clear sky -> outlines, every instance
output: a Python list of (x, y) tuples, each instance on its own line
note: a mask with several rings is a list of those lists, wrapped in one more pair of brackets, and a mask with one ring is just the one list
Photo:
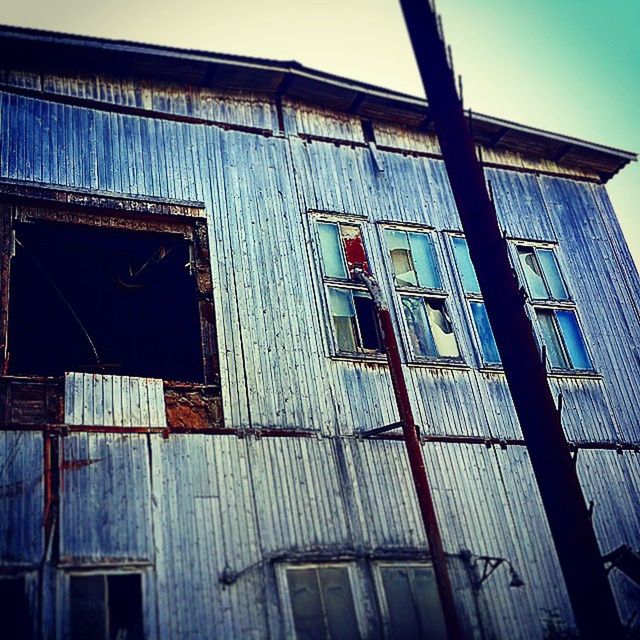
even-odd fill
[[(481, 112), (632, 151), (640, 151), (640, 0), (440, 0), (438, 7), (443, 16), (446, 39), (452, 45), (455, 70), (463, 76), (465, 106)], [(397, 0), (234, 0), (0, 0), (0, 23), (275, 59), (294, 59), (311, 67), (420, 96), (423, 92)], [(610, 181), (608, 188), (638, 265), (640, 261), (640, 164), (636, 162)]]

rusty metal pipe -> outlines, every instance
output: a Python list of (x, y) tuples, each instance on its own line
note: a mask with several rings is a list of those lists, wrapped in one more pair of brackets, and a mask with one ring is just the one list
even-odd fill
[(459, 621), (436, 513), (423, 456), (404, 375), (396, 336), (388, 306), (374, 277), (360, 269), (355, 269), (354, 275), (365, 284), (374, 302), (390, 369), (390, 373), (411, 471), (415, 489), (425, 530), (443, 612), (447, 633), (449, 640), (457, 640), (462, 638)]

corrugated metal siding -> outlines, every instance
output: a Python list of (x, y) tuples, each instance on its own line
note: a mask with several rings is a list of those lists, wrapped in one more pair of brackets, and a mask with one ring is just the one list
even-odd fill
[(540, 499), (526, 451), (523, 447), (509, 447), (504, 451), (475, 445), (455, 445), (432, 443), (424, 447), (446, 552), (458, 553), (463, 547), (478, 555), (502, 557), (511, 561), (526, 583), (522, 588), (509, 588), (510, 577), (506, 567), (500, 569), (482, 585), (481, 591), (486, 607), (485, 616), (489, 616), (488, 625), (497, 638), (529, 638), (542, 636), (546, 611), (555, 611), (570, 624), (572, 617), (549, 530), (544, 518)]
[[(234, 426), (276, 426), (319, 429), (326, 433), (346, 433), (394, 421), (396, 412), (385, 367), (327, 360), (327, 317), (314, 269), (317, 261), (304, 220), (307, 209), (366, 215), (370, 222), (389, 220), (415, 222), (444, 230), (460, 227), (442, 161), (404, 156), (396, 153), (382, 153), (384, 173), (375, 172), (368, 149), (263, 137), (220, 129), (98, 112), (1, 94), (0, 176), (120, 192), (183, 199), (204, 199), (209, 217), (226, 424)], [(632, 388), (640, 384), (634, 373), (637, 354), (607, 326), (627, 327), (630, 335), (638, 331), (638, 318), (631, 313), (623, 284), (593, 268), (590, 256), (601, 255), (605, 264), (613, 259), (603, 234), (608, 221), (596, 206), (590, 185), (494, 170), (490, 174), (502, 222), (510, 235), (559, 241), (559, 257), (573, 292), (598, 369), (604, 374), (605, 397), (597, 384), (575, 381), (561, 383), (566, 397), (565, 422), (570, 439), (637, 438), (637, 418)], [(430, 433), (511, 437), (520, 435), (501, 374), (410, 369), (417, 416)], [(468, 314), (459, 295), (451, 295), (450, 306), (465, 359), (474, 366), (476, 352), (470, 335)], [(382, 270), (385, 258), (373, 227), (366, 238), (375, 263)], [(455, 293), (457, 282), (448, 268), (446, 285)], [(607, 414), (607, 406), (621, 424), (618, 432)], [(602, 293), (615, 304), (601, 305)], [(632, 382), (622, 386), (620, 371)], [(593, 230), (581, 232), (588, 219)]]
[(66, 424), (77, 425), (151, 427), (166, 427), (166, 413), (164, 397), (163, 383), (161, 379), (77, 373), (65, 373), (64, 419)]
[(308, 135), (347, 141), (364, 142), (363, 132), (360, 117), (343, 113), (302, 102), (284, 99), (282, 105), (285, 133), (299, 135)]
[(13, 86), (40, 90), (59, 95), (104, 102), (105, 106), (115, 105), (155, 110), (159, 115), (168, 114), (196, 117), (215, 122), (247, 127), (253, 127), (272, 131), (277, 129), (277, 118), (274, 105), (268, 95), (254, 92), (229, 90), (223, 91), (200, 87), (162, 82), (135, 81), (124, 78), (116, 78), (103, 75), (77, 76), (72, 77), (46, 73), (41, 74), (14, 70), (0, 70), (0, 82)]
[[(577, 466), (586, 501), (594, 501), (593, 522), (603, 555), (625, 544), (636, 550), (640, 550), (640, 513), (638, 507), (640, 503), (640, 455), (631, 452), (621, 455), (614, 451), (581, 450), (578, 455), (578, 462)], [(634, 583), (618, 570), (613, 568), (609, 575), (614, 588), (623, 620), (637, 624), (637, 619), (640, 614), (640, 586)]]
[(171, 436), (168, 440), (152, 436), (153, 510), (157, 563), (157, 584), (160, 638), (185, 640), (218, 637), (264, 638), (267, 627), (264, 588), (263, 568), (260, 564), (249, 570), (233, 584), (223, 588), (218, 579), (225, 569), (238, 572), (262, 560), (255, 501), (251, 488), (247, 442), (231, 437), (212, 438), (203, 435)]
[[(617, 436), (627, 440), (640, 441), (640, 406), (636, 399), (640, 396), (640, 383), (637, 338), (640, 333), (640, 320), (637, 303), (639, 293), (638, 276), (629, 258), (620, 252), (620, 239), (614, 244), (610, 239), (617, 226), (600, 197), (597, 201), (591, 188), (571, 181), (552, 178), (542, 178), (541, 183), (559, 242), (558, 256), (562, 270), (566, 274), (569, 288), (578, 306), (579, 318), (597, 370), (602, 374), (606, 400), (614, 417), (614, 425), (605, 431), (610, 433), (615, 429)], [(584, 423), (591, 425), (590, 417), (583, 414)], [(630, 273), (625, 277), (620, 267)]]
[(43, 456), (43, 439), (41, 433), (21, 432), (0, 432), (0, 564), (36, 564), (42, 560), (44, 552), (43, 526), (44, 504)]
[(129, 560), (153, 560), (153, 530), (151, 522), (150, 473), (146, 436), (138, 435), (85, 433), (70, 435), (62, 439), (60, 508), (61, 512), (60, 535), (60, 553), (63, 561), (75, 564), (81, 563), (122, 562)]

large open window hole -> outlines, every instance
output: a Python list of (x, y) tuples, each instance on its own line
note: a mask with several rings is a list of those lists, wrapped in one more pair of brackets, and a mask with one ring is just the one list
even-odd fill
[(179, 234), (114, 229), (56, 222), (16, 223), (15, 230), (15, 255), (12, 259), (9, 313), (9, 373), (17, 375), (61, 375), (66, 371), (94, 372), (199, 382), (203, 381), (203, 357), (197, 288), (193, 274), (191, 243)]

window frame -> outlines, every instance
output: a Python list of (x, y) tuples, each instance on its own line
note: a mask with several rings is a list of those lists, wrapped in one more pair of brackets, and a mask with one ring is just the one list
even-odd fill
[[(384, 632), (382, 637), (389, 638), (393, 637), (391, 626), (391, 618), (388, 601), (383, 579), (382, 570), (384, 567), (405, 568), (427, 568), (433, 570), (433, 563), (426, 560), (416, 559), (391, 559), (375, 559), (371, 564), (371, 568), (377, 601)], [(440, 597), (436, 586), (436, 594)], [(440, 603), (441, 608), (442, 610), (442, 603)]]
[[(545, 367), (550, 375), (559, 377), (576, 376), (594, 377), (599, 375), (594, 362), (593, 356), (586, 339), (577, 305), (568, 286), (559, 258), (559, 245), (555, 242), (526, 240), (518, 238), (509, 238), (511, 258), (520, 282), (526, 293), (527, 310), (532, 323), (541, 353), (546, 353)], [(564, 311), (569, 312), (573, 315), (586, 356), (590, 364), (590, 368), (568, 367), (559, 367), (552, 364), (548, 354), (548, 349), (543, 337), (543, 333), (538, 315), (539, 310), (551, 314), (554, 332), (560, 346), (564, 360), (572, 365), (572, 361), (565, 336), (557, 318), (557, 311)], [(542, 281), (550, 296), (544, 299), (533, 297), (530, 285), (521, 262), (520, 253), (520, 248), (532, 249), (534, 253), (541, 275)], [(566, 299), (555, 298), (542, 262), (538, 258), (537, 250), (546, 250), (552, 252), (559, 278), (567, 296)]]
[(274, 565), (278, 593), (280, 597), (281, 611), (285, 638), (299, 638), (296, 631), (290, 592), (287, 577), (287, 570), (291, 569), (346, 568), (353, 601), (357, 628), (362, 638), (366, 636), (366, 612), (363, 606), (366, 598), (365, 586), (358, 576), (359, 571), (355, 561), (351, 560), (328, 560), (326, 561), (303, 561), (299, 562), (291, 561), (279, 562)]
[[(371, 297), (365, 285), (350, 278), (343, 278), (326, 275), (320, 236), (319, 224), (327, 224), (355, 226), (359, 229), (367, 264), (371, 264), (370, 239), (367, 235), (367, 218), (362, 216), (325, 212), (309, 211), (309, 216), (312, 239), (314, 266), (321, 289), (320, 296), (323, 307), (329, 350), (329, 357), (336, 360), (349, 360), (377, 362), (387, 364), (387, 359), (377, 316), (375, 318), (375, 329), (382, 349), (368, 349), (362, 346), (362, 335), (357, 313), (355, 317), (354, 337), (359, 344), (354, 351), (340, 350), (334, 326), (329, 289), (363, 293), (370, 299)], [(343, 249), (342, 258), (346, 268), (346, 257)]]
[[(108, 582), (109, 576), (136, 575), (140, 578), (140, 598), (142, 625), (142, 637), (147, 638), (153, 621), (149, 618), (152, 612), (148, 610), (147, 604), (148, 594), (148, 577), (149, 565), (145, 564), (115, 567), (109, 566), (71, 567), (58, 574), (63, 586), (61, 593), (63, 600), (63, 613), (58, 619), (59, 631), (62, 637), (71, 638), (72, 628), (71, 613), (71, 578), (78, 577), (100, 576)], [(109, 615), (108, 602), (108, 594), (106, 600), (107, 607), (106, 614)]]
[[(472, 304), (479, 303), (486, 307), (483, 296), (480, 290), (477, 292), (467, 291), (465, 287), (463, 275), (456, 257), (455, 238), (462, 238), (469, 247), (465, 236), (461, 231), (446, 231), (449, 256), (452, 267), (455, 271), (458, 285), (461, 295), (464, 300), (465, 313), (467, 317), (467, 322), (470, 329), (471, 337), (475, 354), (476, 363), (480, 371), (497, 372), (503, 372), (504, 368), (501, 359), (497, 362), (492, 362), (486, 361), (484, 355), (483, 342), (475, 318), (472, 308)], [(493, 336), (493, 329), (491, 329)]]
[[(451, 312), (451, 289), (444, 263), (442, 252), (438, 239), (438, 231), (432, 226), (392, 221), (377, 222), (378, 235), (393, 302), (394, 309), (408, 364), (441, 368), (467, 369), (468, 367), (463, 356), (461, 344)], [(405, 297), (421, 298), (425, 301), (434, 301), (442, 304), (445, 318), (450, 323), (459, 356), (427, 356), (419, 354), (414, 350), (403, 301)], [(434, 260), (434, 267), (438, 275), (441, 288), (425, 287), (418, 285), (398, 285), (389, 247), (386, 237), (386, 231), (399, 231), (426, 235), (430, 238)]]

